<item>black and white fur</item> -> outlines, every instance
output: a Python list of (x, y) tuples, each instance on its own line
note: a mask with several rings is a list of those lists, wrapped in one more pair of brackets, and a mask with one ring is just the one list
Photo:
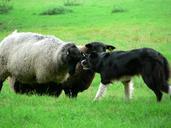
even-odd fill
[(141, 75), (145, 83), (155, 94), (157, 98), (157, 101), (161, 101), (162, 97), (162, 92), (169, 93), (170, 96), (171, 94), (171, 88), (168, 84), (169, 76), (169, 67), (167, 59), (164, 56), (158, 52), (152, 49), (148, 48), (142, 48), (140, 49), (136, 49), (129, 51), (116, 51), (109, 53), (102, 53), (100, 54), (95, 52), (89, 55), (86, 60), (82, 61), (82, 65), (87, 68), (87, 67), (92, 69), (94, 71), (100, 73), (101, 77), (101, 82), (98, 90), (95, 97), (95, 100), (98, 100), (104, 93), (108, 84), (115, 80), (119, 80), (125, 78), (125, 81), (130, 81), (129, 87), (125, 87), (125, 92), (130, 98), (132, 94), (131, 90), (133, 90), (131, 86), (132, 86), (131, 77), (137, 75)]

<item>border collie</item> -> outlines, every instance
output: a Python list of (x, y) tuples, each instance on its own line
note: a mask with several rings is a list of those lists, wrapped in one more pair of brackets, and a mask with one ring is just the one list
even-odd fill
[[(146, 85), (155, 93), (157, 100), (157, 101), (161, 101), (162, 97), (162, 92), (169, 93), (171, 96), (171, 88), (168, 84), (169, 76), (169, 66), (168, 62), (164, 56), (158, 52), (152, 49), (148, 48), (143, 48), (139, 49), (135, 49), (130, 51), (116, 51), (112, 52), (98, 53), (94, 52), (88, 55), (86, 59), (82, 61), (82, 65), (86, 68), (89, 68), (98, 73), (100, 73), (101, 78), (101, 82), (100, 84), (94, 100), (98, 100), (104, 93), (108, 84), (115, 80), (119, 80), (125, 78), (125, 81), (130, 81), (131, 77), (137, 75), (141, 75)], [(126, 93), (130, 93), (129, 91)]]

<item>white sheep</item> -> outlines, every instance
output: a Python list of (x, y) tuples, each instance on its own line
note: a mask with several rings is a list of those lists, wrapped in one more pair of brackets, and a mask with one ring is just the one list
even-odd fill
[(79, 50), (74, 44), (70, 43), (66, 43), (63, 41), (53, 36), (45, 36), (40, 34), (28, 32), (19, 33), (15, 31), (4, 39), (0, 44), (0, 90), (2, 87), (3, 82), (7, 77), (11, 77), (12, 79), (25, 84), (30, 83), (38, 83), (40, 84), (47, 83), (51, 82), (60, 83), (64, 81), (68, 75), (68, 73), (72, 75), (75, 71), (75, 67), (77, 63), (81, 58), (81, 54)]

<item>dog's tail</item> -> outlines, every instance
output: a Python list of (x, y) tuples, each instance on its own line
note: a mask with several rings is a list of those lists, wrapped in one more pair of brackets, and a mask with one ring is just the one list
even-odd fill
[(168, 81), (170, 77), (170, 67), (168, 62), (166, 58), (164, 56), (163, 58), (163, 65), (165, 76), (165, 80)]
[(170, 77), (170, 69), (168, 60), (160, 53), (154, 50), (153, 49), (151, 53), (149, 49), (147, 49), (148, 54), (151, 59), (156, 61), (156, 63), (157, 61), (159, 65), (157, 66), (158, 68), (158, 70), (162, 70), (163, 74), (162, 72), (165, 81), (168, 81)]
[[(158, 66), (157, 69), (158, 71), (156, 71), (157, 73), (159, 70), (160, 74), (159, 72), (160, 76), (161, 77), (157, 79), (159, 80), (155, 80), (158, 81), (160, 83), (161, 82), (160, 88), (161, 90), (162, 91), (169, 94), (170, 96), (171, 94), (171, 86), (169, 86), (168, 81), (170, 77), (170, 68), (169, 63), (165, 57), (161, 55), (161, 59), (162, 57), (161, 61), (162, 65)], [(162, 77), (164, 78), (161, 78)]]
[[(150, 83), (151, 82), (154, 84), (152, 88), (158, 91), (158, 94), (161, 93), (160, 91), (167, 93), (170, 95), (171, 95), (171, 86), (169, 86), (168, 81), (170, 76), (170, 72), (169, 63), (167, 59), (160, 53), (152, 49), (144, 49), (145, 53), (144, 51), (144, 56), (149, 57), (149, 61), (150, 59), (152, 63), (152, 67), (153, 67), (151, 71), (152, 71), (151, 74), (151, 80), (153, 80), (148, 82)], [(161, 96), (157, 96), (157, 97), (159, 101), (161, 100)], [(155, 62), (155, 66), (154, 64)], [(149, 70), (148, 68), (147, 70)], [(148, 79), (150, 80), (150, 78)]]

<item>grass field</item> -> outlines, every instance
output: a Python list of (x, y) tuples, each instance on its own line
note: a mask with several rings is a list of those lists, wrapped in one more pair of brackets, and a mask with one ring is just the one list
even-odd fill
[[(26, 1), (20, 0), (11, 0), (10, 4), (13, 8), (6, 14), (0, 14), (0, 40), (16, 29), (19, 31), (30, 31), (45, 34), (55, 35), (60, 38), (67, 41), (72, 41), (78, 44), (84, 44), (93, 41), (100, 41), (114, 45), (120, 50), (127, 50), (135, 48), (150, 47), (160, 51), (169, 61), (171, 64), (171, 0), (70, 0), (80, 4), (76, 6), (64, 6), (64, 2), (68, 0), (30, 0)], [(104, 98), (98, 102), (91, 102), (97, 90), (100, 81), (98, 73), (90, 88), (82, 93), (79, 94), (77, 99), (70, 100), (63, 94), (58, 98), (46, 96), (38, 96), (34, 95), (30, 96), (24, 95), (18, 95), (11, 91), (7, 83), (5, 83), (0, 94), (0, 128), (57, 128), (76, 128), (97, 128), (112, 128), (116, 127), (127, 128), (171, 128), (171, 101), (169, 96), (165, 94), (161, 103), (157, 103), (153, 92), (145, 86), (141, 78), (136, 77), (133, 79), (135, 84), (135, 93), (132, 101), (129, 102), (124, 100), (123, 86), (119, 81), (110, 86)], [(73, 11), (59, 15), (39, 15), (48, 9), (56, 8), (63, 7)]]

